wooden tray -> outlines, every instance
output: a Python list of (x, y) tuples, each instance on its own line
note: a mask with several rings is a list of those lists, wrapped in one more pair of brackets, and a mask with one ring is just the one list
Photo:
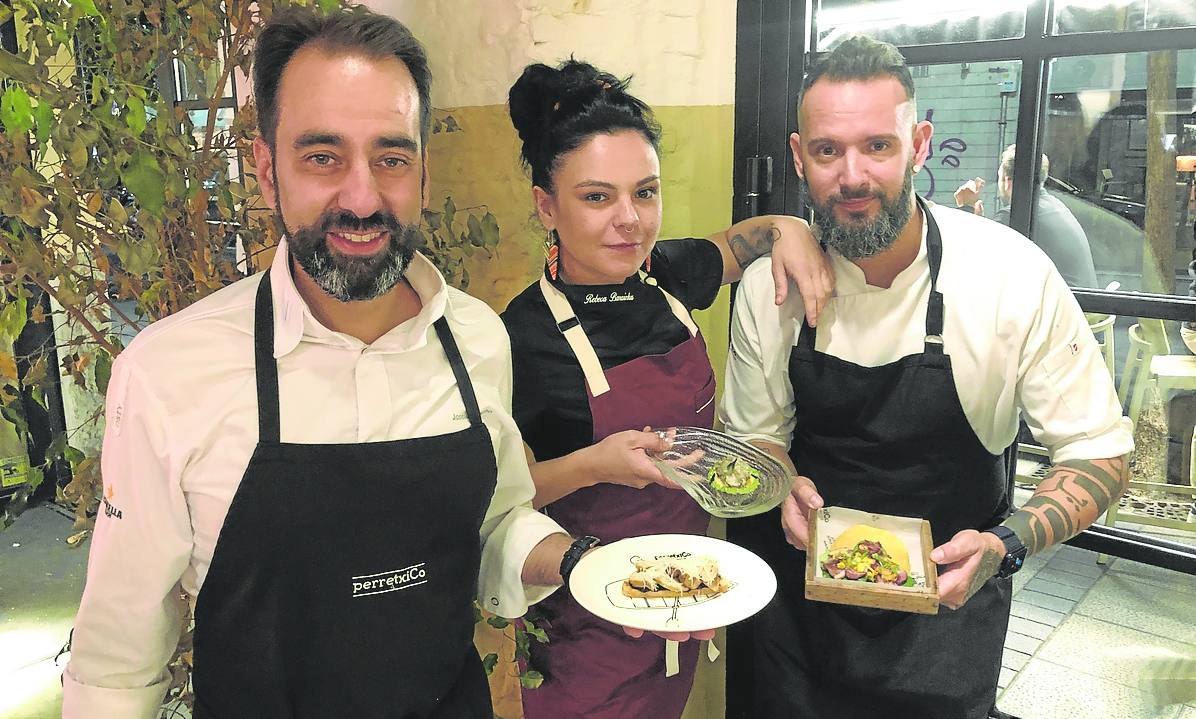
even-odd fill
[[(929, 521), (922, 519), (868, 513), (842, 507), (826, 507), (810, 513), (805, 589), (805, 597), (810, 600), (923, 614), (937, 614), (939, 606), (937, 583), (937, 566), (929, 558), (933, 543)], [(904, 541), (910, 556), (911, 574), (919, 583), (916, 587), (898, 587), (827, 577), (819, 564), (821, 558), (839, 533), (856, 524), (866, 524), (891, 531)]]

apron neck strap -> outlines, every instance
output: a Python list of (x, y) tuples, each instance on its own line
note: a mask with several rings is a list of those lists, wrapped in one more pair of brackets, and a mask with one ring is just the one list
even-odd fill
[(558, 330), (562, 333), (578, 361), (580, 365), (592, 395), (596, 397), (606, 393), (610, 388), (597, 356), (565, 295), (542, 275), (539, 282), (541, 292), (557, 325)]
[(937, 289), (937, 285), (943, 253), (940, 231), (927, 202), (920, 197), (916, 198), (921, 209), (926, 226), (927, 257), (930, 270), (931, 285), (926, 316), (926, 334), (924, 351), (928, 354), (943, 354), (944, 300), (943, 296)]
[(434, 322), (435, 329), (451, 367), (469, 419), (471, 426), (476, 427), (482, 424), (481, 415), (472, 383), (454, 337), (448, 325), (446, 316), (442, 316)]
[[(254, 333), (255, 357), (255, 372), (257, 388), (259, 428), (259, 442), (273, 444), (280, 443), (280, 408), (277, 364), (273, 355), (274, 347), (274, 317), (270, 273), (268, 269), (263, 276), (256, 295)], [(445, 316), (442, 316), (433, 324), (451, 367), (471, 426), (476, 427), (482, 425), (480, 410), (470, 378)]]
[(259, 429), (259, 443), (277, 444), (280, 440), (280, 415), (277, 365), (274, 356), (274, 317), (270, 270), (266, 270), (259, 285), (255, 305), (254, 342), (255, 348), (255, 371), (257, 390)]
[[(924, 352), (932, 354), (943, 354), (944, 297), (936, 288), (942, 261), (942, 247), (940, 231), (927, 203), (921, 197), (915, 196), (926, 224), (927, 258), (930, 270), (931, 285), (925, 322), (926, 334)], [(798, 339), (797, 346), (813, 349), (817, 331), (803, 319)]]

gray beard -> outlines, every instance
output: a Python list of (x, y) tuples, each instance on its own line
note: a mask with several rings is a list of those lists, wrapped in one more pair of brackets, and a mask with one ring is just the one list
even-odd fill
[(308, 227), (288, 237), (290, 252), (299, 265), (323, 291), (340, 302), (371, 300), (386, 294), (404, 279), (405, 273), (413, 257), (418, 240), (415, 225), (403, 225), (397, 234), (392, 230), (386, 251), (371, 257), (354, 257), (332, 254), (322, 233), (315, 237)]
[(889, 248), (895, 241), (910, 219), (912, 212), (912, 171), (907, 170), (901, 193), (891, 202), (883, 194), (873, 193), (881, 203), (881, 210), (875, 219), (870, 222), (854, 223), (840, 223), (833, 212), (835, 203), (844, 198), (840, 195), (830, 198), (825, 206), (811, 199), (810, 205), (813, 213), (813, 228), (816, 238), (850, 261), (872, 257)]

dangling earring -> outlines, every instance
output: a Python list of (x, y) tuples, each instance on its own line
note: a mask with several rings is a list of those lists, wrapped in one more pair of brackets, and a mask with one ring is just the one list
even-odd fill
[(555, 230), (551, 230), (548, 235), (544, 244), (544, 251), (547, 271), (551, 280), (556, 280), (558, 275), (559, 249), (559, 237)]
[(642, 268), (645, 273), (650, 273), (651, 267), (651, 253), (649, 253), (644, 262)]

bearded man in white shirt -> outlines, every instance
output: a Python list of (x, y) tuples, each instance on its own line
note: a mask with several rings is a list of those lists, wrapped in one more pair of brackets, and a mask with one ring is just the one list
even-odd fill
[(415, 230), (428, 197), (426, 142), (430, 123), (430, 73), (422, 46), (400, 22), (359, 8), (326, 17), (299, 7), (274, 15), (257, 42), (253, 85), (261, 133), (254, 145), (258, 182), (287, 234), (267, 272), (241, 281), (144, 330), (116, 360), (109, 389), (103, 454), (104, 506), (92, 542), (88, 576), (64, 681), (64, 717), (131, 719), (156, 716), (169, 680), (163, 668), (174, 651), (187, 596), (195, 605), (195, 717), (436, 717), (492, 716), (486, 678), (472, 641), (474, 596), (496, 614), (514, 618), (556, 588), (585, 548), (530, 505), (534, 490), (511, 409), (510, 341), (498, 317), (481, 302), (453, 289), (415, 247)]
[[(1123, 490), (1132, 440), (1107, 371), (1081, 310), (1049, 259), (1024, 237), (1004, 226), (926, 202), (912, 193), (912, 177), (929, 154), (932, 125), (918, 121), (912, 77), (896, 47), (854, 36), (821, 59), (806, 79), (798, 110), (798, 130), (790, 139), (797, 174), (807, 183), (816, 231), (830, 250), (837, 288), (815, 331), (803, 322), (798, 297), (776, 308), (766, 265), (751, 266), (742, 280), (735, 309), (723, 409), (727, 430), (770, 451), (797, 476), (792, 492), (777, 512), (729, 523), (729, 537), (762, 555), (779, 575), (778, 595), (754, 620), (747, 640), (730, 645), (733, 666), (747, 666), (755, 690), (728, 697), (742, 707), (728, 716), (848, 719), (878, 715), (960, 719), (991, 716), (1010, 608), (1011, 576), (1026, 556), (1073, 536), (1094, 521)], [(825, 505), (930, 519), (942, 609), (935, 617), (806, 601), (803, 594), (808, 513)], [(1016, 438), (1019, 412), (1054, 459), (1053, 469), (1026, 504), (1014, 510), (1004, 453)]]

